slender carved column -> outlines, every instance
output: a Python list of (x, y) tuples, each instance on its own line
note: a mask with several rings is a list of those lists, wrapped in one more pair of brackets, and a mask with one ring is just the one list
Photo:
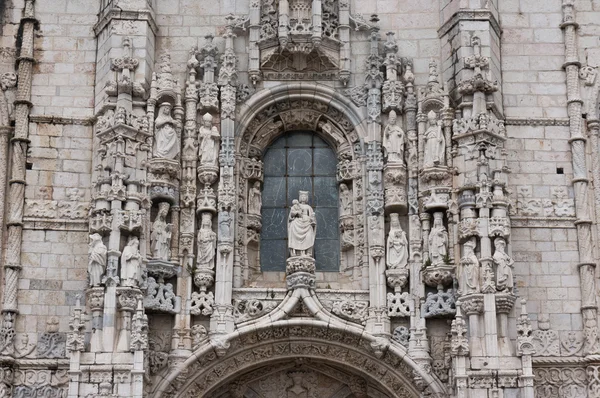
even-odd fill
[(584, 354), (590, 355), (599, 353), (598, 341), (595, 272), (596, 265), (593, 259), (593, 248), (589, 202), (588, 181), (586, 159), (586, 140), (582, 133), (582, 102), (579, 91), (579, 70), (580, 64), (577, 57), (576, 36), (577, 24), (575, 20), (575, 6), (573, 0), (563, 0), (563, 22), (560, 27), (564, 30), (565, 44), (565, 62), (564, 67), (567, 77), (567, 110), (569, 118), (570, 141), (571, 145), (573, 169), (573, 183), (576, 207), (576, 225), (578, 238), (579, 260), (579, 269), (581, 288), (582, 311), (584, 328)]
[(29, 128), (28, 118), (31, 106), (31, 90), (33, 63), (33, 44), (36, 21), (34, 10), (34, 0), (26, 0), (21, 25), (22, 38), (20, 53), (18, 59), (18, 81), (15, 105), (15, 127), (14, 136), (11, 140), (12, 150), (9, 185), (7, 201), (8, 208), (6, 252), (4, 256), (4, 284), (2, 338), (0, 342), (0, 350), (10, 355), (13, 349), (14, 329), (15, 316), (18, 312), (17, 301), (18, 280), (21, 267), (20, 260), (22, 237), (22, 227), (25, 185), (25, 175)]

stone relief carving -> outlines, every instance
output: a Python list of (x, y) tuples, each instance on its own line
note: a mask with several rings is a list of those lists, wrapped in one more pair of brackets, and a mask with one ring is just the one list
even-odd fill
[(388, 162), (399, 162), (404, 164), (405, 134), (401, 127), (397, 125), (397, 118), (396, 113), (393, 109), (389, 114), (388, 122), (383, 133), (383, 146), (385, 150)]
[(202, 315), (207, 316), (213, 314), (214, 296), (212, 292), (193, 292), (191, 296), (190, 307), (190, 313), (193, 315)]
[(502, 292), (512, 292), (514, 287), (513, 271), (514, 261), (505, 251), (506, 245), (504, 238), (499, 237), (494, 240), (495, 251), (493, 256), (493, 260), (496, 265), (496, 288)]
[(290, 252), (290, 256), (312, 256), (312, 252), (314, 244), (316, 232), (316, 220), (314, 211), (308, 203), (308, 191), (299, 191), (299, 200), (293, 200), (292, 206), (290, 210), (288, 221), (288, 245)]
[(172, 283), (162, 283), (159, 279), (159, 281), (152, 277), (148, 277), (147, 282), (147, 293), (144, 299), (144, 307), (151, 310), (166, 312), (174, 312), (176, 303), (176, 297), (174, 293), (174, 289)]
[(446, 164), (445, 156), (446, 150), (446, 144), (441, 123), (438, 119), (437, 114), (432, 110), (427, 115), (427, 124), (428, 126), (425, 132), (424, 167), (445, 166)]
[(37, 346), (37, 358), (65, 358), (66, 340), (66, 334), (58, 331), (58, 320), (56, 317), (52, 317), (47, 321), (46, 332), (39, 335)]
[(172, 106), (169, 102), (165, 102), (160, 105), (158, 115), (155, 121), (155, 137), (154, 156), (160, 158), (171, 159), (175, 159), (178, 157), (180, 150), (180, 142), (177, 130), (176, 129), (176, 122), (171, 115)]
[(387, 298), (388, 316), (393, 317), (405, 317), (410, 316), (411, 312), (411, 308), (413, 301), (409, 293), (405, 292), (403, 293), (388, 293)]
[(141, 260), (141, 255), (139, 251), (139, 239), (135, 236), (130, 236), (126, 245), (121, 255), (121, 272), (120, 277), (122, 286), (128, 286), (135, 287), (139, 286), (142, 277)]
[(166, 221), (170, 206), (168, 202), (161, 202), (158, 206), (158, 213), (152, 225), (152, 230), (150, 238), (151, 240), (151, 247), (152, 257), (159, 260), (168, 261), (170, 257), (170, 245), (172, 233), (172, 225)]
[(202, 124), (199, 130), (199, 159), (202, 166), (217, 166), (219, 147), (220, 135), (217, 127), (213, 125), (213, 118), (210, 113), (206, 113), (202, 118)]
[(424, 304), (422, 306), (421, 313), (424, 318), (452, 315), (456, 314), (456, 305), (454, 292), (449, 288), (445, 293), (442, 289), (436, 293), (427, 292), (427, 297)]
[(448, 254), (448, 234), (443, 222), (443, 213), (435, 211), (433, 225), (429, 234), (428, 240), (429, 246), (429, 252), (431, 264), (433, 266), (446, 263), (446, 259)]
[(99, 286), (102, 282), (102, 278), (105, 272), (107, 263), (107, 248), (102, 241), (102, 237), (97, 233), (90, 235), (89, 252), (88, 251), (89, 259), (88, 267), (89, 285), (91, 287)]
[(245, 300), (234, 300), (233, 304), (234, 308), (234, 312), (235, 322), (239, 323), (258, 318), (263, 315), (270, 312), (272, 310), (277, 306), (278, 302), (252, 299)]

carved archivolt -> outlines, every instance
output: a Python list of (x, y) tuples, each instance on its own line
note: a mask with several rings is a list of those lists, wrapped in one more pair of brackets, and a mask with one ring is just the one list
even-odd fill
[(252, 157), (261, 157), (262, 153), (274, 139), (286, 131), (295, 130), (308, 130), (315, 131), (335, 149), (339, 155), (346, 154), (352, 157), (352, 146), (359, 142), (360, 138), (366, 139), (366, 132), (362, 123), (363, 118), (358, 110), (345, 98), (331, 88), (321, 87), (315, 84), (299, 83), (292, 83), (288, 85), (282, 85), (251, 97), (242, 109), (238, 126), (236, 148), (243, 156)]
[[(389, 396), (398, 397), (419, 397), (418, 393), (412, 382), (413, 372), (422, 373), (421, 369), (406, 356), (404, 349), (394, 342), (385, 352), (373, 351), (373, 336), (354, 333), (319, 321), (294, 320), (296, 321), (279, 321), (265, 327), (258, 327), (246, 333), (238, 333), (207, 341), (180, 367), (167, 376), (154, 393), (153, 397), (187, 397), (210, 396), (225, 383), (230, 382), (232, 376), (247, 373), (253, 368), (270, 365), (281, 362), (306, 358), (312, 363), (317, 363), (343, 366), (349, 372), (363, 378)], [(430, 375), (422, 374), (422, 377), (435, 386), (435, 382)]]

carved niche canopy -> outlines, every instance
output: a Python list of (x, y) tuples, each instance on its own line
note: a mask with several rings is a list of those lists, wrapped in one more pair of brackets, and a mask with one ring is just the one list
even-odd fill
[(260, 62), (263, 78), (267, 80), (284, 80), (317, 79), (325, 80), (338, 79), (340, 72), (340, 51), (341, 43), (339, 39), (340, 13), (338, 0), (325, 0), (321, 1), (305, 0), (261, 0), (260, 38), (258, 44), (260, 51)]

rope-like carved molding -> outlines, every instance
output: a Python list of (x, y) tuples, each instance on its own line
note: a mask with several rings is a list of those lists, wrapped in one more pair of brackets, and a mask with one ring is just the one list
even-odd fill
[(505, 118), (505, 126), (569, 126), (569, 118)]
[(575, 223), (576, 219), (573, 217), (556, 218), (542, 217), (525, 217), (511, 216), (511, 228), (528, 228), (532, 227), (541, 228), (569, 228), (576, 229)]
[(546, 365), (550, 366), (561, 365), (585, 365), (588, 361), (583, 357), (533, 357), (532, 360), (534, 367), (542, 367)]
[(67, 117), (51, 115), (31, 115), (29, 118), (30, 122), (44, 124), (50, 124), (73, 125), (80, 125), (91, 126), (95, 123), (96, 117)]
[(41, 369), (45, 370), (52, 369), (68, 369), (70, 365), (70, 361), (68, 358), (56, 359), (32, 359), (23, 358), (19, 359), (15, 359), (15, 363), (17, 364), (19, 368), (23, 370), (28, 369)]

